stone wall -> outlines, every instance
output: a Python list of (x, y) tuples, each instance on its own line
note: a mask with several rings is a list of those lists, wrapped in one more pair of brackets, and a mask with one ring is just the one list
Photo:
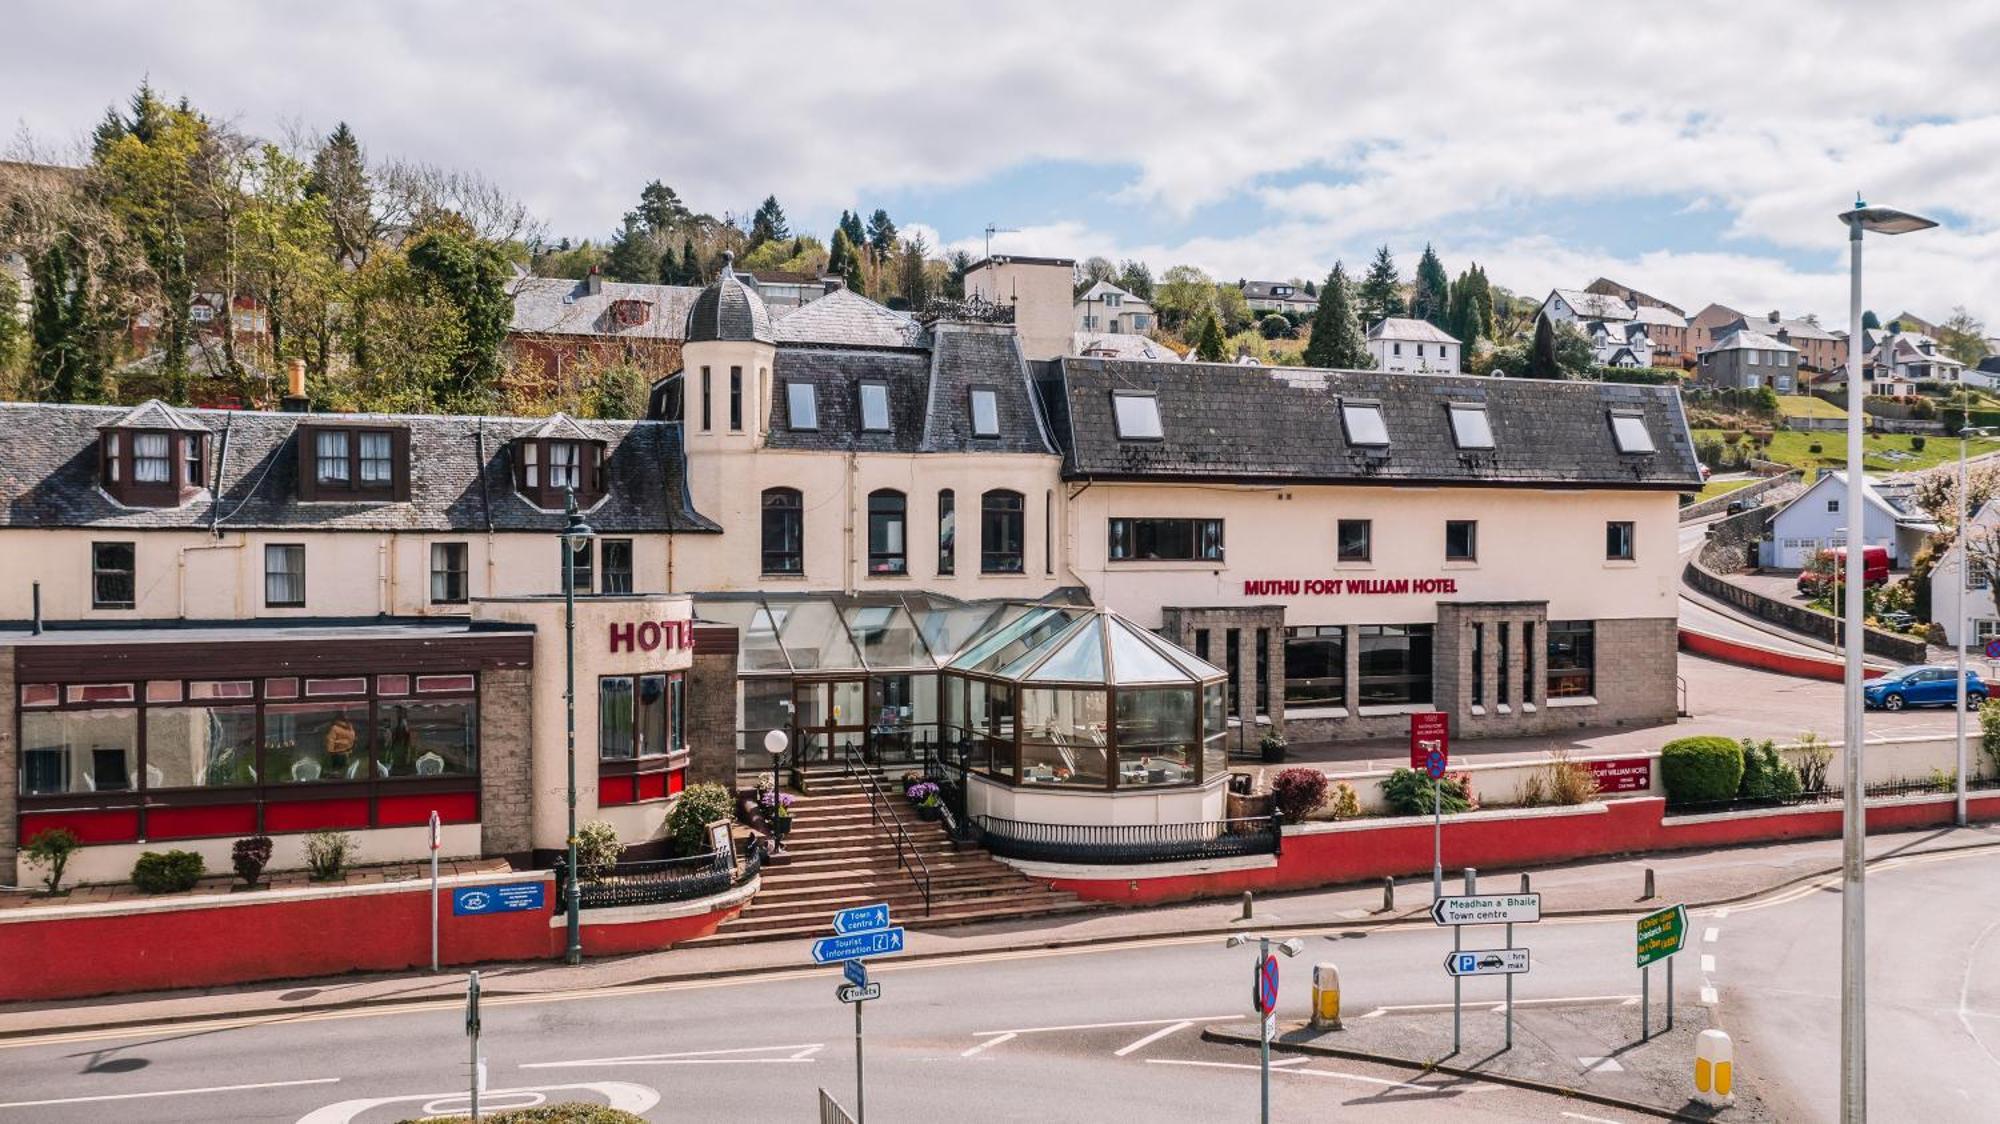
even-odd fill
[(1576, 727), (1639, 725), (1674, 721), (1678, 712), (1678, 618), (1600, 619), (1595, 625), (1594, 707), (1548, 709), (1548, 730)]
[(1759, 545), (1766, 536), (1775, 507), (1763, 506), (1718, 521), (1711, 525), (1698, 555), (1702, 565), (1719, 572), (1733, 572), (1756, 564)]
[[(1684, 571), (1684, 582), (1701, 592), (1785, 629), (1831, 644), (1838, 644), (1839, 621), (1835, 618), (1799, 605), (1779, 601), (1729, 581), (1709, 568), (1703, 557), (1689, 561)], [(1924, 663), (1928, 658), (1928, 648), (1923, 641), (1870, 628), (1866, 630), (1864, 651), (1903, 663)]]
[(694, 658), (686, 677), (684, 725), (690, 756), (685, 779), (688, 784), (715, 782), (736, 790), (738, 636), (735, 627), (703, 624), (696, 627)]
[(490, 670), (482, 674), (479, 715), (481, 758), (480, 762), (482, 854), (523, 859), (531, 851), (531, 738), (532, 683), (529, 669)]
[(1778, 503), (1790, 498), (1794, 490), (1802, 487), (1802, 476), (1796, 469), (1715, 497), (1680, 508), (1679, 519), (1684, 522), (1726, 512), (1731, 502), (1755, 500), (1761, 505)]
[[(1545, 726), (1547, 601), (1440, 603), (1434, 641), (1434, 705), (1453, 714), (1454, 732), (1469, 737), (1537, 734)], [(1475, 649), (1481, 654), (1475, 670)], [(1528, 644), (1535, 646), (1530, 660)]]
[[(0, 721), (0, 881), (11, 881), (10, 876), (17, 866), (17, 794), (20, 767), (16, 742), (17, 723), (9, 717)], [(14, 647), (0, 647), (0, 697), (9, 700), (10, 704), (0, 710), (10, 715), (17, 713), (10, 702), (19, 698), (16, 683)]]
[(1227, 671), (1227, 633), (1231, 628), (1238, 631), (1239, 651), (1236, 688), (1237, 705), (1232, 716), (1240, 720), (1237, 735), (1231, 738), (1231, 750), (1254, 751), (1262, 737), (1258, 719), (1257, 647), (1259, 630), (1263, 630), (1268, 694), (1267, 714), (1269, 728), (1282, 734), (1286, 731), (1284, 698), (1285, 636), (1284, 608), (1280, 604), (1223, 608), (1166, 606), (1162, 609), (1163, 629), (1173, 641), (1189, 651), (1202, 654), (1197, 632), (1207, 631), (1207, 661)]

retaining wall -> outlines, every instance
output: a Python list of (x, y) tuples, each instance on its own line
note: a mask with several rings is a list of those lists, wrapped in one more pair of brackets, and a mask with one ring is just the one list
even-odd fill
[(1789, 486), (1800, 486), (1802, 481), (1801, 473), (1794, 469), (1712, 498), (1694, 503), (1680, 509), (1680, 522), (1686, 522), (1726, 512), (1731, 502), (1758, 499), (1760, 503), (1771, 493)]
[[(1689, 560), (1683, 571), (1683, 582), (1701, 592), (1783, 628), (1809, 636), (1830, 644), (1836, 643), (1838, 620), (1798, 605), (1782, 602), (1736, 584), (1707, 568), (1703, 558)], [(1906, 664), (1923, 663), (1928, 659), (1928, 647), (1921, 641), (1870, 628), (1865, 630), (1864, 651)]]

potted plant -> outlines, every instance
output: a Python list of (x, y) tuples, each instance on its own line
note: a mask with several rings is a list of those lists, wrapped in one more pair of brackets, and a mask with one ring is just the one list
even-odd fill
[(236, 840), (232, 848), (232, 867), (243, 883), (234, 889), (249, 890), (269, 888), (258, 880), (273, 856), (273, 841), (267, 836), (253, 836)]
[(1288, 742), (1281, 734), (1273, 731), (1264, 733), (1259, 742), (1263, 764), (1277, 764), (1286, 761)]
[(922, 781), (907, 787), (906, 794), (915, 806), (918, 818), (926, 822), (934, 822), (941, 818), (942, 808), (941, 791), (938, 785), (932, 782)]
[(771, 835), (780, 841), (788, 833), (792, 825), (792, 806), (796, 798), (788, 793), (776, 793), (767, 786), (759, 786), (759, 804)]

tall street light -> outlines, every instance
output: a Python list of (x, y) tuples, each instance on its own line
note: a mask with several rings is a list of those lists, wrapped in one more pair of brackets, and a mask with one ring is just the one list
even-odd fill
[(1966, 609), (1967, 590), (1972, 562), (1968, 489), (1968, 437), (1985, 437), (1994, 432), (1991, 428), (1966, 426), (1962, 422), (1970, 417), (1969, 387), (1961, 372), (1962, 401), (1956, 510), (1956, 535), (1959, 560), (1955, 592), (1953, 637), (1955, 641), (1957, 668), (1955, 745), (1956, 751), (1955, 822), (1959, 827), (1967, 826), (1967, 741), (1966, 720), (1968, 708), (1965, 647), (1970, 639)]
[(566, 964), (580, 964), (582, 957), (580, 934), (580, 891), (578, 873), (576, 806), (577, 802), (575, 716), (575, 556), (579, 549), (587, 549), (595, 533), (578, 512), (574, 488), (565, 488), (565, 525), (559, 536), (563, 557), (563, 586), (565, 601), (565, 677), (567, 792), (567, 851), (565, 889), (567, 927)]
[(1847, 1124), (1862, 1124), (1866, 1117), (1865, 915), (1864, 900), (1865, 833), (1861, 742), (1863, 733), (1862, 660), (1865, 634), (1863, 627), (1865, 524), (1863, 464), (1864, 353), (1866, 341), (1862, 325), (1862, 242), (1864, 233), (1901, 234), (1932, 228), (1936, 222), (1889, 208), (1869, 207), (1857, 196), (1854, 208), (1838, 217), (1848, 227), (1850, 246), (1850, 296), (1846, 470), (1846, 509), (1855, 514), (1845, 550), (1843, 744), (1843, 882), (1842, 905), (1841, 1120)]

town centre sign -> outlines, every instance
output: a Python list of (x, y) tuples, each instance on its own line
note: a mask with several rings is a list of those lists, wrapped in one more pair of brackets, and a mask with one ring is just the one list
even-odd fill
[(1351, 596), (1405, 594), (1457, 594), (1456, 580), (1452, 578), (1404, 578), (1368, 579), (1274, 579), (1244, 580), (1243, 596)]

